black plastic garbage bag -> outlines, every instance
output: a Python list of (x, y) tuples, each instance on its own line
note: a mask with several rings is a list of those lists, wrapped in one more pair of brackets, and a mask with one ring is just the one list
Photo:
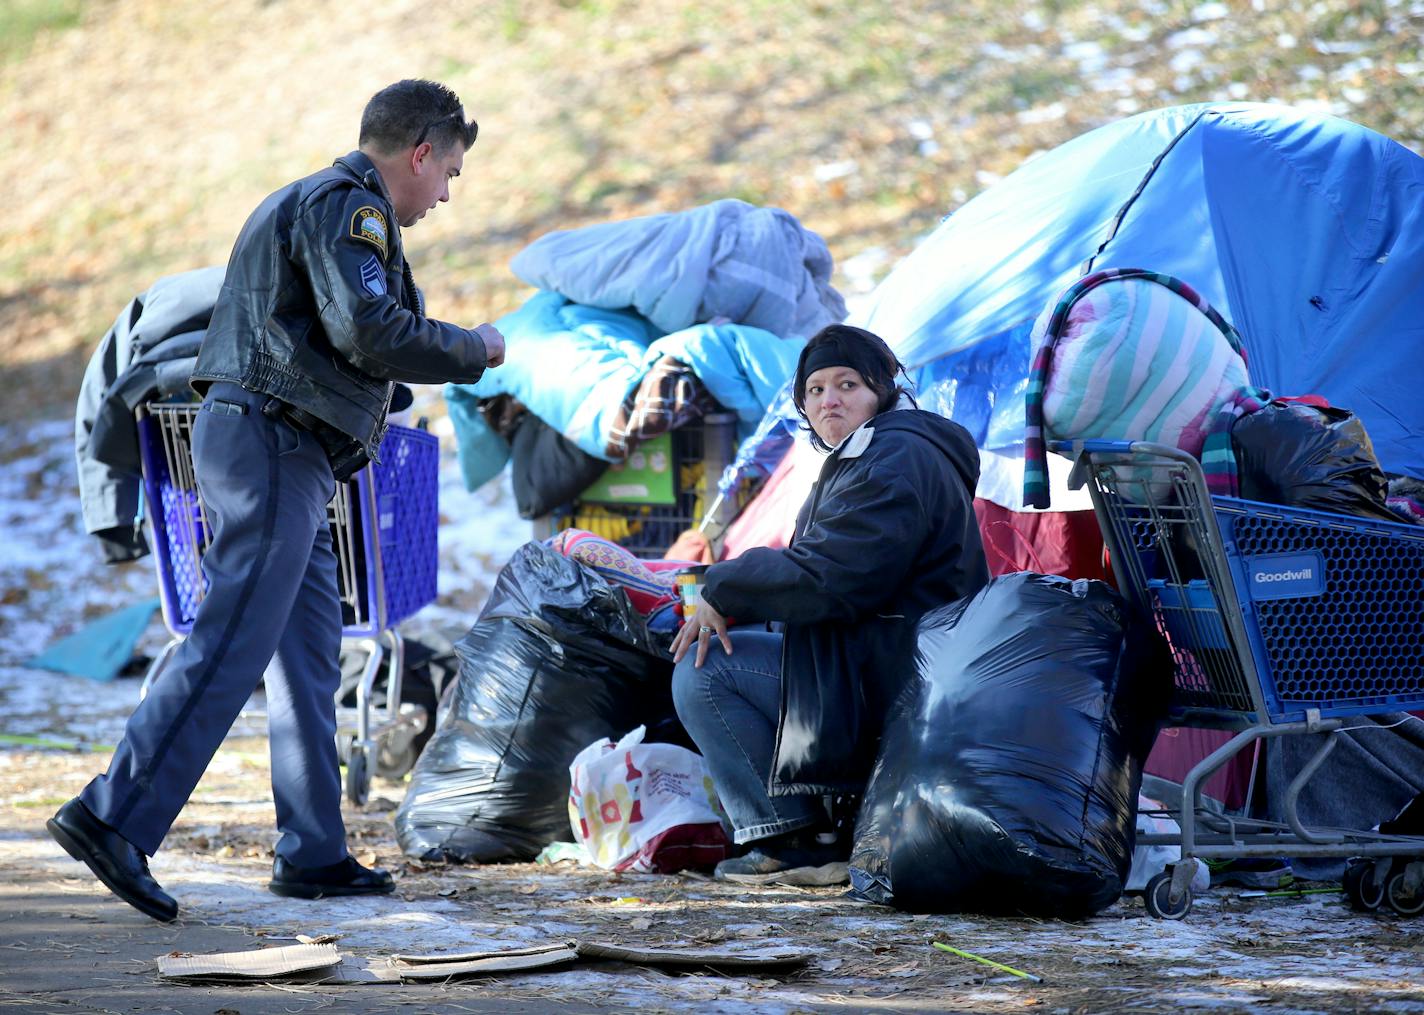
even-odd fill
[(591, 571), (534, 541), (520, 548), (504, 568), (476, 625), (455, 646), (461, 662), (460, 674), (437, 731), (421, 755), (394, 823), (404, 853), (420, 859), (470, 862), (531, 860), (548, 842), (569, 838), (568, 767), (579, 750), (604, 737), (617, 738), (639, 724), (655, 725), (673, 712), (670, 694), (671, 659), (651, 641), (644, 622), (625, 597)]
[(1399, 522), (1401, 518), (1387, 507), (1388, 483), (1363, 424), (1350, 410), (1336, 408), (1320, 408), (1298, 403), (1272, 402), (1261, 410), (1241, 417), (1232, 427), (1232, 441), (1237, 461), (1240, 495), (1247, 499)]
[(609, 463), (589, 455), (559, 432), (532, 413), (525, 413), (510, 438), (512, 485), (519, 516), (528, 520), (541, 517), (573, 501), (607, 470)]
[(1014, 913), (1081, 919), (1113, 903), (1123, 890), (1133, 853), (1140, 772), (1166, 708), (1171, 678), (1154, 631), (1134, 620), (1121, 596), (1102, 582), (1021, 573), (998, 577), (976, 595), (929, 613), (920, 622), (916, 675), (890, 714), (856, 828), (850, 875), (857, 895), (910, 911)]

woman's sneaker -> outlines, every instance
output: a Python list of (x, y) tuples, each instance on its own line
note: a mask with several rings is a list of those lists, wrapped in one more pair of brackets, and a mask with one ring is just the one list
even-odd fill
[(793, 834), (764, 840), (741, 857), (725, 860), (718, 864), (714, 872), (716, 879), (730, 882), (756, 885), (775, 884), (804, 887), (820, 887), (844, 884), (848, 881), (848, 868), (842, 849), (834, 843), (821, 843), (810, 837), (802, 838)]

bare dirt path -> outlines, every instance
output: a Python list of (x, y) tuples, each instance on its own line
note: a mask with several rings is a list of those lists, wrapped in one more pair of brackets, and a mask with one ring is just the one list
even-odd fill
[[(381, 1011), (460, 1003), (473, 1010), (525, 1002), (532, 1008), (757, 1011), (830, 1010), (1121, 1011), (1199, 1008), (1240, 1011), (1263, 1003), (1283, 1011), (1424, 1011), (1424, 921), (1354, 915), (1335, 895), (1252, 901), (1219, 892), (1203, 897), (1186, 922), (1156, 922), (1131, 898), (1086, 923), (948, 916), (914, 916), (848, 901), (835, 889), (740, 889), (697, 876), (627, 876), (564, 864), (436, 867), (402, 861), (389, 820), (401, 787), (377, 782), (372, 804), (347, 814), (353, 851), (364, 861), (384, 864), (398, 875), (398, 893), (388, 898), (302, 903), (268, 894), (272, 812), (263, 739), (242, 728), (225, 746), (153, 864), (156, 876), (181, 902), (183, 919), (164, 929), (109, 897), (41, 831), (44, 819), (107, 759), (102, 753), (10, 749), (0, 757), (0, 965), (10, 1001), (65, 1010), (286, 1011), (334, 1010)], [(608, 965), (427, 987), (199, 987), (164, 984), (152, 960), (172, 950), (198, 953), (290, 944), (297, 934), (334, 934), (343, 953), (372, 962), (397, 952), (489, 949), (577, 939), (648, 945), (797, 946), (816, 955), (808, 968), (778, 976), (675, 975), (633, 966)], [(935, 939), (1042, 976), (1044, 984), (1024, 982), (934, 950)], [(0, 670), (0, 696), (16, 672)]]

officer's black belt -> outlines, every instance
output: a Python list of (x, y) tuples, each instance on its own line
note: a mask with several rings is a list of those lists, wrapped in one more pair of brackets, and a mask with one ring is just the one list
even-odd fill
[(270, 398), (262, 409), (263, 414), (273, 419), (281, 419), (296, 429), (315, 433), (323, 424), (319, 418), (308, 412), (276, 398)]

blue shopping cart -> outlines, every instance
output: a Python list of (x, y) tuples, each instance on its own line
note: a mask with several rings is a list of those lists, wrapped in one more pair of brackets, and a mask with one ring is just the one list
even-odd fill
[[(361, 805), (368, 799), (372, 770), (385, 777), (400, 777), (414, 765), (414, 741), (431, 719), (422, 707), (400, 699), (405, 645), (395, 626), (435, 599), (438, 561), (438, 440), (423, 430), (391, 426), (382, 445), (382, 460), (341, 485), (328, 507), (343, 615), (343, 638), (354, 640), (367, 656), (352, 708), (338, 708), (338, 750), (346, 768), (346, 796)], [(189, 633), (207, 585), (200, 564), (212, 537), (193, 471), (191, 441), (197, 404), (154, 402), (141, 407), (138, 417), (144, 495), (165, 623), (172, 637), (148, 670), (141, 693), (159, 676), (183, 638)], [(382, 663), (386, 663), (385, 705), (374, 717), (372, 703)]]
[(1181, 845), (1182, 859), (1147, 884), (1146, 905), (1152, 915), (1176, 920), (1189, 912), (1195, 859), (1280, 856), (1355, 858), (1346, 871), (1345, 890), (1355, 908), (1417, 914), (1424, 906), (1424, 838), (1303, 825), (1296, 808), (1300, 793), (1335, 747), (1338, 738), (1328, 735), (1287, 788), (1280, 823), (1224, 815), (1202, 807), (1201, 788), (1207, 779), (1239, 752), (1264, 738), (1345, 731), (1348, 717), (1424, 705), (1424, 528), (1210, 495), (1199, 462), (1180, 449), (1144, 442), (1080, 440), (1051, 442), (1050, 449), (1076, 461), (1069, 486), (1087, 483), (1120, 590), (1162, 631), (1170, 645), (1175, 685), (1169, 724), (1239, 731), (1230, 741), (1196, 765), (1183, 781), (1182, 807), (1166, 813), (1180, 823), (1181, 835), (1138, 835), (1142, 845)]

